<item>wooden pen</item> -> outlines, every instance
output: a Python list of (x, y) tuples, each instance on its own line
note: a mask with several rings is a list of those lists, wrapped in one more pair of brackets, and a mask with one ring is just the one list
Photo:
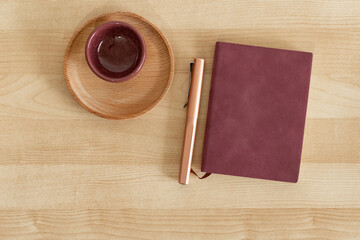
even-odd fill
[(184, 184), (189, 184), (189, 178), (193, 153), (196, 131), (198, 117), (203, 77), (204, 67), (204, 59), (199, 58), (195, 58), (191, 76), (191, 81), (189, 93), (188, 102), (187, 116), (185, 130), (183, 148), (180, 170), (179, 179), (179, 183)]

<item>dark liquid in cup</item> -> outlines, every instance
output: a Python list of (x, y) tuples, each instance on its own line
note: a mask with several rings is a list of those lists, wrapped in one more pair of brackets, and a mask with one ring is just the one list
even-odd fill
[(117, 34), (113, 34), (115, 35), (110, 35), (105, 37), (100, 43), (97, 50), (99, 60), (102, 66), (107, 70), (111, 72), (117, 73), (121, 73), (126, 71), (133, 67), (136, 63), (139, 55), (138, 49), (133, 41), (125, 35)]

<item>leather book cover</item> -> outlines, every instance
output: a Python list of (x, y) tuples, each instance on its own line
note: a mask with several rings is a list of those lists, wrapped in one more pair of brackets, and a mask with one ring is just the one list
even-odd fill
[(298, 182), (309, 88), (312, 62), (312, 53), (251, 46), (221, 42), (216, 43), (206, 126), (202, 159), (202, 171), (207, 172), (281, 181)]

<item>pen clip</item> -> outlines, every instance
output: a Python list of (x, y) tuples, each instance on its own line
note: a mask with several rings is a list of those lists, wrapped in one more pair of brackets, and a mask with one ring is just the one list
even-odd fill
[(189, 79), (189, 88), (188, 92), (187, 99), (183, 107), (183, 108), (187, 107), (189, 99), (189, 96), (191, 84), (191, 80), (193, 68), (194, 63), (192, 61), (190, 64)]

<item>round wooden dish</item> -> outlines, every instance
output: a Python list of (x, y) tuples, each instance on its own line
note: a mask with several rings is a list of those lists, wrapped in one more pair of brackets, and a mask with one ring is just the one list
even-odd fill
[[(74, 34), (67, 47), (64, 60), (64, 72), (67, 85), (70, 91), (79, 104), (89, 111), (105, 118), (114, 119), (124, 119), (136, 117), (150, 110), (163, 98), (171, 84), (174, 72), (174, 57), (170, 45), (165, 37), (156, 26), (136, 14), (124, 12), (118, 12), (102, 15), (90, 20)], [(127, 81), (118, 83), (113, 83), (105, 81), (96, 76), (91, 70), (87, 64), (85, 57), (85, 45), (88, 37), (93, 30), (99, 25), (109, 21), (123, 21), (129, 23), (139, 30), (145, 40), (147, 52), (145, 63), (141, 71), (133, 78)]]

